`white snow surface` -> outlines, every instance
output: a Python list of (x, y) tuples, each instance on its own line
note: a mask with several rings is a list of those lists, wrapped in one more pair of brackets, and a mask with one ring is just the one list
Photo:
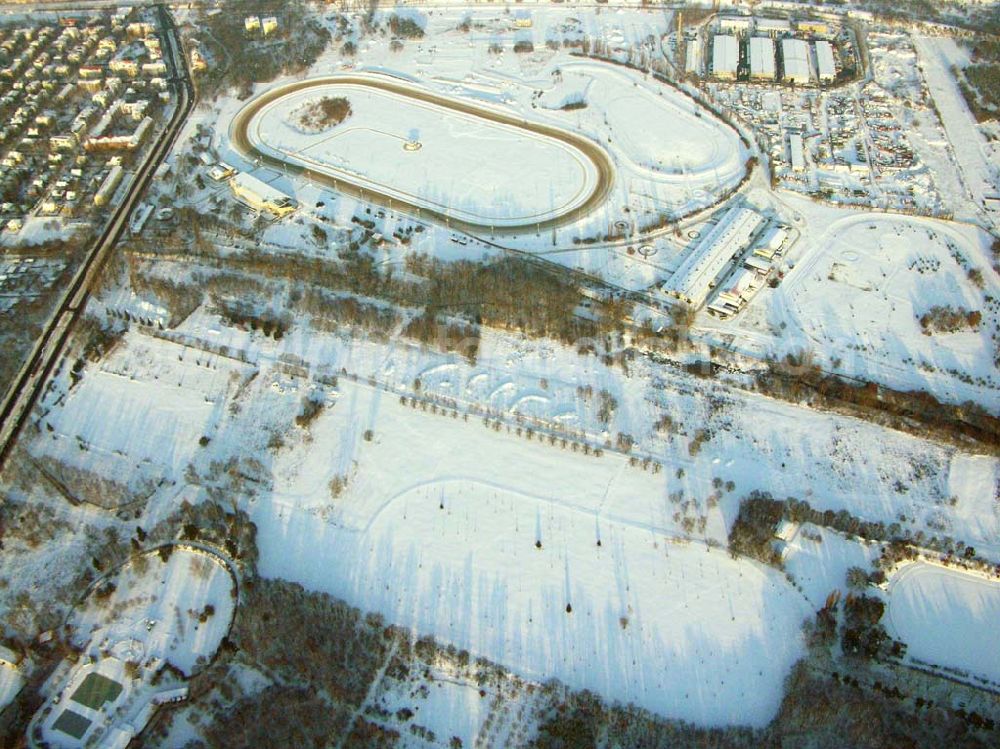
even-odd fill
[[(768, 723), (781, 701), (783, 678), (803, 650), (799, 627), (812, 608), (777, 572), (674, 536), (659, 500), (658, 480), (632, 469), (623, 457), (570, 458), (559, 448), (498, 435), (477, 424), (430, 416), (403, 406), (394, 398), (362, 386), (349, 385), (315, 424), (308, 448), (280, 454), (273, 496), (254, 507), (262, 574), (293, 580), (385, 614), (390, 620), (483, 654), (532, 679), (555, 677), (574, 687), (590, 689), (610, 699), (632, 702), (664, 715), (710, 725)], [(338, 472), (348, 475), (348, 489), (331, 500), (326, 481)], [(373, 444), (362, 439), (365, 428), (375, 429)]]
[(1000, 682), (1000, 650), (996, 646), (996, 623), (1000, 618), (1000, 583), (978, 575), (917, 561), (904, 567), (890, 579), (887, 612), (890, 633), (908, 644), (907, 655), (938, 666), (960, 669), (996, 682)]
[[(73, 614), (74, 640), (79, 646), (88, 648), (95, 657), (106, 647), (121, 661), (143, 662), (151, 658), (167, 660), (187, 675), (193, 672), (199, 657), (211, 658), (228, 629), (234, 610), (234, 602), (230, 592), (234, 584), (226, 567), (212, 555), (196, 550), (175, 548), (165, 564), (157, 554), (146, 555), (147, 568), (140, 571), (132, 561), (119, 572), (115, 581), (117, 587), (107, 602), (98, 603), (92, 595), (83, 607)], [(198, 621), (198, 615), (210, 603), (216, 611), (203, 623)]]

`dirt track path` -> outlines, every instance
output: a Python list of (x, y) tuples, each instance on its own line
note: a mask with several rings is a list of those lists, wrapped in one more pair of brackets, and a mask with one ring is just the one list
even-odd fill
[[(328, 186), (343, 194), (444, 224), (473, 233), (516, 234), (528, 231), (542, 231), (577, 221), (591, 212), (606, 200), (614, 181), (614, 168), (606, 151), (586, 137), (551, 126), (530, 121), (450, 97), (442, 96), (403, 82), (373, 75), (344, 75), (312, 78), (277, 87), (251, 100), (234, 118), (230, 127), (230, 138), (235, 148), (247, 158), (271, 167), (301, 175), (312, 181)], [(592, 191), (580, 205), (560, 215), (538, 222), (529, 222), (522, 225), (493, 226), (454, 219), (440, 212), (402, 200), (351, 182), (348, 178), (339, 178), (274, 156), (257, 149), (248, 137), (249, 125), (260, 110), (278, 99), (309, 88), (340, 84), (367, 86), (501, 124), (516, 127), (541, 136), (557, 140), (581, 152), (596, 168), (598, 176)]]

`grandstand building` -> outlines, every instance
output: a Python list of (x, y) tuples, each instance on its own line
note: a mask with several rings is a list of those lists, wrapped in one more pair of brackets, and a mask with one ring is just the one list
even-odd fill
[(240, 172), (233, 177), (229, 183), (235, 196), (255, 210), (268, 212), (280, 217), (293, 212), (297, 207), (295, 200), (276, 189), (249, 174)]

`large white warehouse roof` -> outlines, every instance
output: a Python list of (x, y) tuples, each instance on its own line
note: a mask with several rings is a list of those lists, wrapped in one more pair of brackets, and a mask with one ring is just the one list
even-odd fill
[(833, 48), (830, 42), (826, 41), (817, 41), (815, 45), (819, 77), (820, 81), (830, 81), (834, 79), (836, 74)]
[(713, 42), (713, 49), (712, 68), (714, 75), (722, 77), (735, 77), (739, 58), (739, 46), (735, 35), (714, 35)]
[(750, 59), (751, 77), (773, 79), (775, 75), (775, 59), (774, 42), (770, 37), (751, 37), (750, 42)]
[(811, 79), (811, 67), (809, 59), (809, 47), (805, 41), (797, 39), (782, 39), (782, 50), (784, 65), (784, 80), (795, 83), (808, 83)]

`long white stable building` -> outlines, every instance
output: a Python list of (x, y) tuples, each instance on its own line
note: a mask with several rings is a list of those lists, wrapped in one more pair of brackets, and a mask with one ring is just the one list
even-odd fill
[(697, 75), (701, 75), (701, 44), (700, 39), (696, 38), (687, 42), (686, 51), (685, 71), (688, 73), (693, 73)]
[(752, 209), (734, 205), (699, 243), (670, 279), (662, 286), (665, 292), (685, 301), (692, 306), (699, 307), (705, 302), (716, 280), (737, 254), (746, 248), (754, 234), (763, 222), (763, 217)]

